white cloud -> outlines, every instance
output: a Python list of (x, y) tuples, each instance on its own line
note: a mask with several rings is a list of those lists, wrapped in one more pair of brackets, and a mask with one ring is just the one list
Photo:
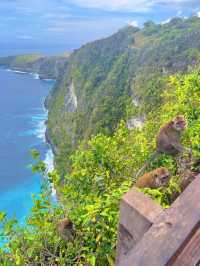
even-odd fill
[(94, 8), (98, 8), (103, 10), (116, 11), (134, 11), (132, 12), (144, 11), (144, 12), (149, 10), (151, 6), (152, 0), (109, 0), (73, 0), (73, 2), (72, 3), (83, 7)]
[(28, 40), (33, 39), (33, 37), (29, 35), (22, 35), (18, 37), (21, 39)]
[(47, 28), (48, 33), (49, 32), (58, 33), (63, 33), (67, 30), (66, 29), (65, 27), (60, 27), (62, 26), (58, 27), (60, 26), (53, 26), (55, 27), (51, 27)]
[(118, 11), (137, 12), (145, 12), (150, 10), (157, 5), (172, 6), (170, 5), (179, 6), (183, 6), (194, 3), (198, 3), (199, 0), (109, 0), (64, 0), (69, 3), (70, 2), (73, 4), (83, 7), (92, 8), (96, 8), (104, 10), (113, 11)]
[(197, 17), (199, 17), (200, 19), (200, 11), (199, 11), (196, 13)]
[(134, 27), (138, 27), (139, 26), (137, 21), (135, 20), (131, 21), (127, 21), (127, 24), (130, 26)]
[(172, 18), (168, 18), (167, 20), (161, 22), (162, 25), (166, 24), (170, 22)]
[(66, 19), (71, 17), (73, 16), (69, 13), (62, 13), (57, 12), (53, 13), (47, 13), (42, 15), (42, 17), (46, 19), (51, 19), (49, 20), (54, 19), (58, 19), (56, 20), (60, 19), (58, 20), (62, 19)]
[(177, 16), (181, 16), (183, 12), (180, 10), (177, 12)]

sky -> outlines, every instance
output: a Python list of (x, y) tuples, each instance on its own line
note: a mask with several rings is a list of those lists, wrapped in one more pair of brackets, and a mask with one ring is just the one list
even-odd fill
[(57, 51), (72, 50), (79, 47), (87, 42), (102, 38), (112, 34), (122, 27), (128, 24), (141, 27), (145, 21), (152, 20), (158, 23), (167, 21), (173, 17), (186, 17), (198, 14), (200, 17), (200, 0), (0, 0), (0, 56), (4, 53), (13, 53), (18, 50), (22, 52), (36, 50), (48, 53), (56, 53)]

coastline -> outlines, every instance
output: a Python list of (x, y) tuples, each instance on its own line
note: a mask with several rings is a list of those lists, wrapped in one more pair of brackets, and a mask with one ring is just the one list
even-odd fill
[[(1, 163), (1, 203), (0, 209), (6, 213), (11, 218), (14, 214), (22, 225), (28, 216), (33, 205), (33, 201), (31, 195), (39, 195), (41, 192), (41, 186), (44, 181), (48, 183), (50, 197), (53, 201), (55, 194), (55, 190), (47, 179), (48, 175), (47, 172), (44, 176), (38, 173), (32, 173), (30, 165), (35, 163), (30, 154), (30, 150), (35, 148), (40, 152), (41, 158), (46, 164), (46, 168), (49, 172), (53, 170), (53, 154), (51, 148), (46, 141), (45, 135), (46, 127), (46, 123), (48, 112), (44, 106), (44, 102), (54, 84), (53, 82), (46, 82), (38, 79), (30, 73), (19, 73), (11, 70), (7, 72), (5, 67), (1, 67), (1, 72), (0, 74), (3, 86), (1, 101), (1, 141), (0, 145), (3, 157)], [(6, 158), (10, 158), (7, 165)], [(13, 167), (10, 167), (11, 159)], [(17, 151), (13, 153), (13, 148)]]
[[(44, 131), (38, 135), (37, 133), (37, 137), (43, 139), (43, 141), (47, 144), (48, 148), (48, 149), (45, 155), (44, 161), (46, 165), (47, 169), (47, 175), (50, 171), (51, 173), (54, 169), (54, 157), (56, 153), (56, 149), (49, 136), (47, 124), (48, 116), (48, 109), (46, 104), (46, 100), (49, 96), (53, 87), (53, 85), (48, 94), (44, 99), (43, 102), (42, 107), (44, 111), (44, 114), (46, 114), (45, 119), (42, 121), (43, 125), (43, 129), (39, 129), (42, 131)], [(32, 75), (34, 79), (38, 79), (42, 80), (46, 82), (53, 82), (56, 80), (48, 78), (45, 78), (41, 77), (39, 73), (30, 72), (18, 69), (6, 68), (8, 67), (4, 66), (6, 71), (12, 72), (20, 74), (27, 74)], [(52, 192), (52, 196), (54, 200), (57, 200), (57, 194), (56, 190), (54, 186), (55, 185), (50, 182), (49, 181), (51, 188)]]
[[(46, 118), (44, 121), (44, 134), (43, 139), (46, 144), (47, 144), (48, 148), (47, 153), (46, 151), (44, 162), (46, 166), (46, 177), (48, 180), (48, 173), (52, 172), (55, 168), (54, 161), (54, 157), (56, 153), (56, 150), (49, 136), (47, 124), (48, 116), (48, 109), (45, 103), (47, 98), (51, 92), (51, 88), (48, 95), (44, 98), (43, 103), (43, 107), (44, 111), (46, 114)], [(49, 182), (51, 190), (52, 200), (56, 202), (58, 197), (57, 196), (57, 192), (55, 187), (53, 183), (49, 181)], [(46, 81), (45, 78), (44, 81)], [(43, 80), (42, 78), (41, 80)]]
[(1, 64), (0, 67), (5, 68), (6, 71), (12, 72), (20, 74), (27, 74), (34, 75), (32, 76), (36, 79), (40, 79), (45, 81), (48, 82), (56, 81), (56, 79), (51, 76), (52, 75), (46, 73), (46, 74), (39, 71), (39, 73), (36, 69), (34, 72), (34, 68), (26, 68), (14, 67), (4, 64), (6, 65)]
[[(50, 138), (48, 132), (47, 121), (46, 119), (44, 123), (45, 127), (45, 132), (44, 136), (45, 142), (48, 146), (49, 148), (46, 154), (44, 161), (46, 165), (47, 169), (47, 179), (48, 177), (48, 173), (52, 172), (55, 168), (54, 161), (54, 157), (56, 153), (55, 152), (55, 148)], [(52, 197), (54, 201), (57, 201), (57, 192), (55, 187), (53, 183), (49, 181), (52, 193)], [(43, 107), (47, 114), (47, 120), (48, 118), (48, 110), (45, 105), (45, 103), (46, 97), (43, 103)]]
[(4, 67), (6, 71), (11, 72), (12, 72), (20, 74), (27, 74), (32, 75), (34, 79), (38, 79), (48, 82), (52, 82), (56, 80), (52, 78), (51, 78), (48, 76), (46, 76), (40, 73), (34, 72), (31, 71), (33, 70), (28, 71), (27, 69), (14, 68), (10, 68), (7, 66), (3, 66), (3, 65), (0, 67)]
[[(50, 147), (54, 155), (55, 156), (57, 152), (56, 149), (56, 148), (51, 140), (50, 136), (49, 135), (49, 130), (46, 124), (45, 138), (46, 142)], [(46, 123), (47, 125), (47, 121), (46, 119)]]

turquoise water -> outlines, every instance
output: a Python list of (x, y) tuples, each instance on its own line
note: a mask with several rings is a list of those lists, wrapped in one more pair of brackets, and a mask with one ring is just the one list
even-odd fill
[(0, 211), (3, 211), (7, 213), (9, 217), (16, 216), (20, 222), (23, 222), (28, 214), (32, 205), (32, 194), (36, 194), (40, 192), (42, 177), (38, 175), (33, 174), (30, 168), (32, 161), (29, 150), (34, 148), (39, 150), (43, 159), (46, 161), (50, 168), (52, 167), (52, 153), (45, 141), (45, 121), (47, 117), (47, 112), (43, 106), (44, 100), (53, 84), (53, 81), (43, 81), (38, 79), (38, 75), (17, 73), (0, 68)]

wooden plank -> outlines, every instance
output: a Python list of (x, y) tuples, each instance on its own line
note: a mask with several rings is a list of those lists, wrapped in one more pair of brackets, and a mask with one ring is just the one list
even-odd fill
[(198, 224), (200, 220), (200, 174), (195, 179), (172, 205), (171, 207), (158, 217), (156, 221), (144, 235), (142, 239), (133, 249), (129, 251), (121, 266), (166, 266), (174, 256), (175, 254), (179, 254), (181, 249), (184, 245), (188, 238), (190, 234)]
[(121, 202), (120, 211), (120, 224), (122, 224), (131, 234), (135, 236), (136, 240), (136, 242), (138, 238), (140, 240), (143, 235), (156, 219), (163, 211), (162, 207), (154, 201), (149, 197), (140, 192), (139, 191), (139, 190), (134, 187), (127, 192), (124, 196)]
[(200, 228), (199, 225), (197, 230), (187, 244), (180, 254), (175, 260), (175, 262), (172, 262), (171, 265), (176, 266), (196, 266), (200, 265)]
[(127, 192), (124, 196), (121, 201), (120, 208), (120, 218), (118, 230), (117, 256), (116, 261), (116, 266), (121, 265), (124, 258), (131, 249), (140, 241), (144, 234), (152, 225), (154, 221), (159, 214), (163, 212), (163, 208), (155, 202), (149, 197), (140, 192), (134, 187)]

